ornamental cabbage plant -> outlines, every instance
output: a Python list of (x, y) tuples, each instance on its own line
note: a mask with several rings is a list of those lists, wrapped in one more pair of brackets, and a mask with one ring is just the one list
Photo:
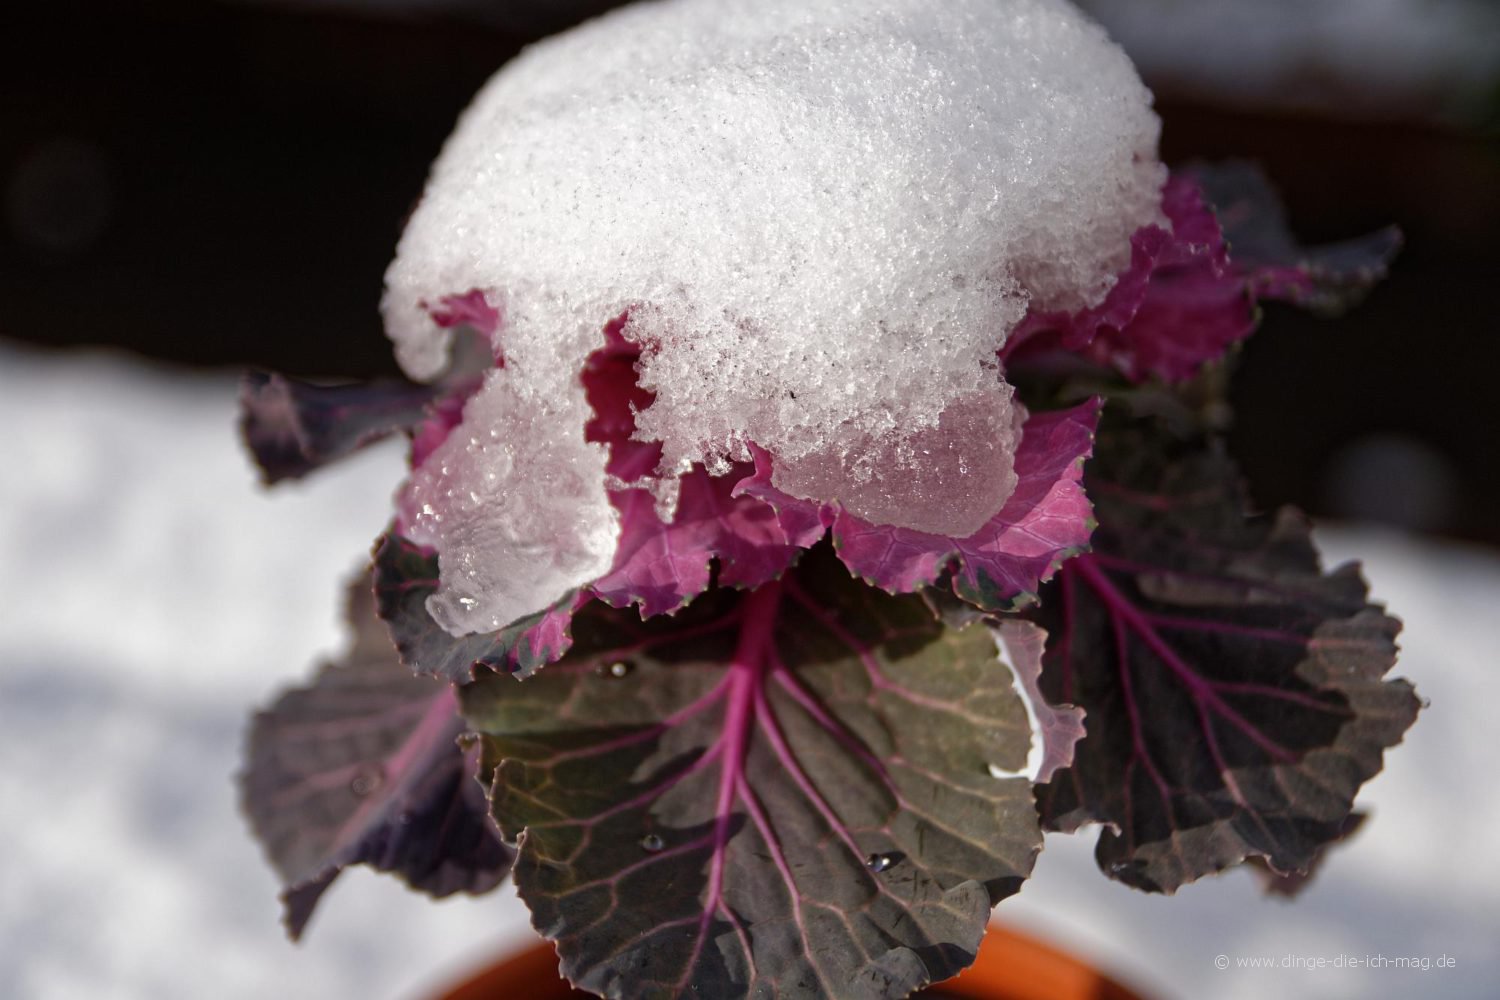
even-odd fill
[(1285, 876), (1305, 872), (1350, 825), (1353, 798), (1417, 714), (1411, 685), (1389, 679), (1399, 624), (1371, 602), (1356, 568), (1323, 571), (1301, 514), (1255, 516), (1222, 441), (1224, 373), (1266, 299), (1341, 309), (1381, 275), (1399, 240), (1393, 232), (1312, 250), (1292, 241), (1265, 181), (1243, 164), (1170, 173), (1159, 161), (1152, 100), (1122, 52), (1065, 0), (662, 1), (624, 9), (527, 50), (484, 87), (443, 149), (386, 277), (383, 317), (408, 381), (328, 387), (257, 373), (244, 382), (243, 432), (268, 482), (298, 477), (389, 434), (409, 439), (410, 469), (368, 570), (351, 592), (352, 651), (255, 718), (242, 784), (245, 809), (285, 884), (286, 925), (300, 936), (322, 891), (354, 863), (386, 870), (435, 895), (489, 890), (510, 876), (571, 981), (587, 991), (624, 997), (902, 997), (971, 963), (992, 908), (1028, 877), (1047, 831), (1101, 824), (1096, 857), (1105, 876), (1157, 893), (1251, 860)]

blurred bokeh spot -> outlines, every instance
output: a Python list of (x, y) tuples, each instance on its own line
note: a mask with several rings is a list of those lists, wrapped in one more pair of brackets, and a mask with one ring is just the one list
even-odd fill
[(65, 258), (84, 252), (103, 234), (111, 218), (113, 196), (111, 171), (106, 152), (92, 142), (68, 136), (40, 142), (22, 156), (6, 182), (4, 199), (5, 219), (10, 234), (22, 247), (47, 260)]

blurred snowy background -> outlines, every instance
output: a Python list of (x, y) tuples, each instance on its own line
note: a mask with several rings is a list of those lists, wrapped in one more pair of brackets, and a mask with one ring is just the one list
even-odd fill
[(1488, 0), (1098, 0), (1078, 0), (1127, 50), (1159, 95), (1192, 97), (1245, 108), (1292, 110), (1344, 118), (1419, 119), (1458, 122), (1477, 114), (1500, 85), (1500, 8)]
[[(273, 879), (239, 818), (232, 784), (247, 714), (339, 646), (339, 590), (385, 522), (401, 457), (380, 449), (305, 485), (262, 493), (234, 438), (234, 367), (257, 363), (298, 374), (367, 376), (392, 369), (374, 313), (383, 268), (430, 160), (470, 93), (521, 43), (611, 5), (607, 0), (325, 0), (283, 4), (164, 0), (59, 0), (0, 12), (0, 525), (0, 997), (34, 1000), (260, 997), (416, 1000), (527, 936), (525, 915), (511, 894), (434, 904), (387, 879), (355, 871), (329, 893), (300, 948), (281, 938)], [(1161, 99), (1168, 161), (1237, 156), (1260, 160), (1285, 192), (1297, 230), (1310, 240), (1346, 237), (1396, 221), (1411, 241), (1391, 280), (1353, 316), (1330, 323), (1274, 309), (1241, 360), (1234, 445), (1264, 505), (1291, 501), (1327, 515), (1385, 525), (1323, 532), (1330, 562), (1363, 556), (1376, 593), (1407, 621), (1399, 669), (1433, 703), (1360, 801), (1373, 818), (1294, 905), (1263, 899), (1248, 871), (1187, 887), (1174, 899), (1139, 896), (1093, 871), (1090, 837), (1051, 838), (1034, 880), (998, 916), (1090, 957), (1161, 998), (1493, 997), (1499, 976), (1500, 887), (1488, 846), (1500, 817), (1500, 755), (1491, 725), (1500, 624), (1500, 479), (1491, 384), (1500, 362), (1491, 294), (1500, 265), (1500, 9), (1478, 0), (1093, 0), (1087, 5), (1128, 46)], [(1450, 970), (1217, 970), (1213, 959), (1340, 954), (1454, 958)]]

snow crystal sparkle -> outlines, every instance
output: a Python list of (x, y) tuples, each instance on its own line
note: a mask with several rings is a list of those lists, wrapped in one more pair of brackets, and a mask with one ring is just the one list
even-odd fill
[[(757, 445), (775, 458), (777, 487), (794, 496), (833, 502), (869, 521), (967, 538), (1001, 507), (1017, 481), (1011, 466), (1022, 419), (995, 355), (1028, 308), (1075, 309), (1097, 303), (1129, 260), (1131, 233), (1159, 218), (1158, 121), (1128, 59), (1064, 0), (964, 0), (950, 3), (670, 0), (626, 9), (530, 49), (486, 85), (447, 144), (387, 276), (385, 322), (407, 372), (428, 379), (441, 369), (446, 335), (423, 305), (478, 288), (504, 315), (495, 337), (507, 367), (492, 373), (437, 467), (418, 469), (411, 489), (433, 513), (414, 524), (414, 537), (443, 553), (443, 588), (433, 608), (451, 631), (487, 630), (538, 608), (608, 569), (611, 525), (601, 448), (583, 441), (588, 412), (577, 374), (608, 320), (628, 311), (624, 337), (641, 347), (640, 380), (656, 399), (638, 418), (638, 438), (663, 442), (657, 495), (670, 498), (673, 478), (700, 462), (716, 473)], [(539, 585), (527, 596), (485, 566)], [(561, 485), (543, 466), (567, 468)]]

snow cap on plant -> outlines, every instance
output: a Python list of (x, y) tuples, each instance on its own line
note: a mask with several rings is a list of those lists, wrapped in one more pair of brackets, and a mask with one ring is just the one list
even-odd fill
[(1189, 380), (1253, 330), (1259, 298), (1329, 309), (1354, 299), (1385, 271), (1396, 233), (1314, 250), (1295, 244), (1262, 177), (1242, 166), (1164, 175), (1149, 98), (1121, 53), (1063, 0), (668, 0), (625, 10), (529, 50), (484, 89), (442, 155), (387, 277), (386, 324), (412, 381), (322, 387), (265, 374), (245, 380), (244, 432), (268, 482), (300, 476), (385, 435), (409, 434), (412, 468), (394, 522), (351, 597), (354, 648), (255, 719), (242, 787), (246, 810), (284, 882), (288, 929), (299, 934), (322, 892), (351, 864), (387, 869), (433, 895), (490, 889), (509, 873), (572, 983), (605, 995), (901, 997), (972, 962), (992, 906), (1019, 888), (1050, 831), (1103, 824), (1096, 857), (1109, 878), (1161, 893), (1254, 857), (1278, 873), (1305, 872), (1349, 830), (1353, 798), (1417, 715), (1411, 685), (1387, 678), (1399, 629), (1350, 567), (1324, 573), (1301, 516), (1248, 517), (1246, 493), (1212, 423), (1218, 379)]
[(628, 8), (531, 48), (494, 77), (471, 105), (439, 159), (386, 278), (385, 323), (407, 373), (423, 380), (440, 374), (452, 325), (471, 325), (487, 335), (498, 363), (416, 466), (402, 496), (401, 534), (439, 553), (442, 580), (427, 609), (453, 635), (493, 631), (583, 594), (653, 612), (675, 610), (708, 585), (710, 559), (719, 557), (723, 582), (753, 587), (834, 526), (846, 564), (893, 591), (929, 583), (959, 559), (968, 597), (994, 605), (1034, 591), (1041, 575), (1087, 539), (1088, 511), (1075, 481), (1092, 432), (1093, 411), (1029, 416), (1006, 380), (999, 354), (1027, 315), (1073, 314), (1101, 305), (1132, 262), (1132, 236), (1162, 220), (1158, 129), (1149, 94), (1120, 50), (1064, 0), (956, 0), (950, 3), (668, 0)]

